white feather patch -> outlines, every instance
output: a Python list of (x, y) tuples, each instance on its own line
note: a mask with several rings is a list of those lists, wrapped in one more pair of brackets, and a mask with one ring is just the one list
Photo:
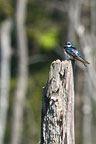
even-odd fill
[(67, 60), (71, 59), (75, 59), (71, 56), (64, 50), (65, 56), (65, 57)]

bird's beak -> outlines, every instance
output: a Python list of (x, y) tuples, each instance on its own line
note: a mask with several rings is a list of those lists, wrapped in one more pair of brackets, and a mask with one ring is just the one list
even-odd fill
[(68, 47), (66, 46), (68, 45), (64, 45), (64, 48)]

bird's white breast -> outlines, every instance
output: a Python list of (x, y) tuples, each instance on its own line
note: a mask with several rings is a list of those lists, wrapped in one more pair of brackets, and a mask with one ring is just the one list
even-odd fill
[(70, 60), (68, 59), (73, 59), (72, 55), (71, 57), (64, 49), (65, 57), (65, 59)]

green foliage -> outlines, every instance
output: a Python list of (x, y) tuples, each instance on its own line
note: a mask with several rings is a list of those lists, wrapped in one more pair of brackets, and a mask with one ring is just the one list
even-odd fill
[[(25, 100), (25, 104), (24, 117), (24, 124), (23, 131), (22, 144), (27, 144), (25, 143), (31, 144), (35, 144), (39, 143), (40, 137), (41, 121), (41, 110), (42, 94), (42, 88), (46, 83), (48, 78), (49, 64), (46, 64), (48, 65), (42, 67), (42, 66), (40, 63), (34, 70), (34, 72), (32, 72), (32, 76), (29, 77), (28, 83), (28, 87), (27, 96)], [(40, 64), (42, 68), (40, 70)], [(39, 71), (37, 70), (38, 68), (39, 70)]]
[(42, 33), (40, 33), (40, 36), (39, 34), (37, 38), (40, 45), (43, 49), (48, 51), (54, 48), (57, 44), (58, 40), (57, 35), (58, 37), (58, 33), (57, 28), (51, 28), (46, 31)]
[(11, 134), (11, 130), (12, 126), (11, 128), (12, 120), (12, 115), (13, 109), (11, 108), (13, 108), (14, 94), (15, 91), (14, 91), (16, 87), (16, 78), (11, 78), (10, 83), (10, 95), (8, 100), (9, 102), (8, 114), (7, 119), (6, 128), (5, 133), (4, 144), (9, 144), (10, 142)]
[(38, 21), (39, 23), (41, 19), (45, 17), (46, 14), (43, 6), (43, 3), (37, 0), (30, 0), (28, 1), (27, 14), (27, 24), (29, 25), (30, 24), (35, 25), (33, 24), (39, 25)]
[(30, 45), (32, 45), (34, 48), (34, 42), (35, 44), (37, 43), (39, 49), (41, 47), (42, 49), (46, 51), (46, 52), (51, 50), (57, 45), (58, 41), (58, 37), (59, 33), (57, 25), (52, 21), (51, 15), (49, 15), (47, 10), (46, 10), (44, 6), (44, 2), (42, 1), (39, 2), (35, 0), (29, 0), (28, 3), (27, 20), (26, 26), (27, 30), (27, 33)]
[(5, 18), (11, 16), (13, 11), (12, 4), (12, 0), (0, 0), (0, 21), (4, 20)]

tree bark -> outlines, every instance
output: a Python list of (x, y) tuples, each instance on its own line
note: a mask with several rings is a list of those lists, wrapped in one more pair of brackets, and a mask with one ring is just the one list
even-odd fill
[[(96, 18), (93, 17), (96, 15), (95, 11), (96, 12), (94, 8), (91, 7), (91, 25), (91, 34), (88, 28), (83, 24), (82, 23), (82, 19), (81, 15), (82, 11), (81, 12), (81, 7), (85, 2), (85, 8), (86, 6), (86, 1), (76, 0), (74, 0), (75, 5), (76, 3), (76, 7), (75, 9), (72, 17), (74, 22), (74, 28), (78, 36), (82, 50), (85, 56), (85, 59), (89, 61), (90, 63), (90, 64), (85, 72), (85, 81), (83, 85), (84, 85), (83, 100), (83, 110), (84, 114), (83, 119), (83, 144), (88, 143), (93, 143), (93, 138), (95, 139), (96, 137), (93, 135), (96, 133), (92, 132), (92, 124), (93, 126), (92, 119), (92, 105), (93, 107), (92, 100), (95, 101), (96, 101), (96, 77), (94, 64), (95, 52), (96, 38), (95, 34), (96, 32), (95, 26)], [(95, 7), (95, 5), (94, 1), (92, 0), (91, 2), (91, 6), (94, 4)], [(86, 19), (89, 19), (88, 14), (86, 15)], [(95, 141), (96, 143), (96, 140)]]
[(74, 92), (73, 73), (72, 68), (71, 61), (63, 61), (57, 60), (53, 62), (52, 62), (48, 81), (46, 85), (43, 89), (42, 108), (42, 113), (41, 132), (41, 144), (75, 144), (74, 135)]
[(27, 83), (28, 70), (27, 65), (27, 58), (28, 60), (27, 51), (27, 44), (26, 40), (25, 27), (24, 27), (26, 12), (27, 0), (17, 0), (16, 11), (16, 16), (15, 18), (16, 22), (16, 26), (17, 42), (18, 52), (19, 58), (18, 69), (19, 73), (18, 71), (17, 87), (14, 100), (13, 110), (12, 129), (11, 140), (11, 144), (19, 144), (21, 139), (22, 125), (23, 121), (22, 117), (23, 119), (23, 112), (24, 100), (26, 95)]
[(12, 24), (12, 20), (10, 19), (8, 19), (2, 23), (1, 28), (0, 46), (1, 50), (0, 51), (1, 52), (0, 55), (1, 56), (0, 61), (0, 144), (3, 144), (5, 131), (6, 124), (6, 120), (8, 107), (8, 102), (9, 92), (10, 84), (9, 86), (10, 80), (10, 69), (11, 53), (11, 36)]

